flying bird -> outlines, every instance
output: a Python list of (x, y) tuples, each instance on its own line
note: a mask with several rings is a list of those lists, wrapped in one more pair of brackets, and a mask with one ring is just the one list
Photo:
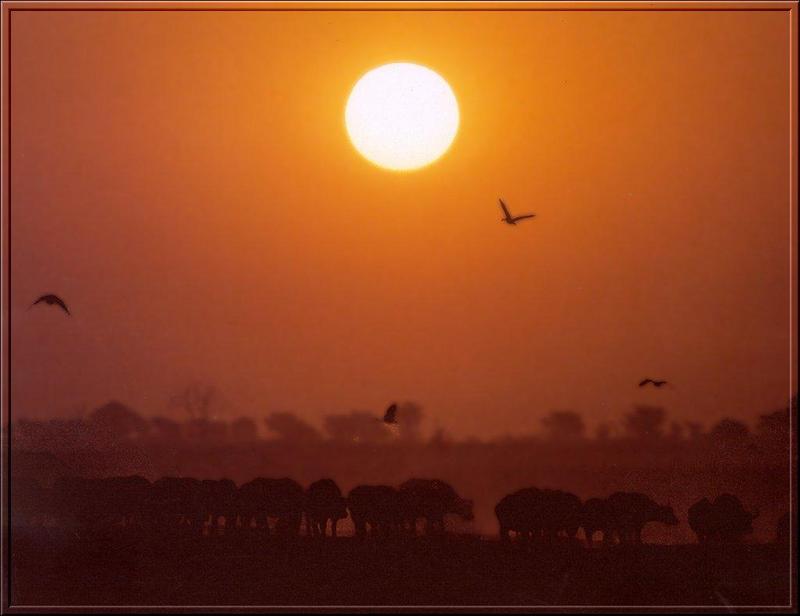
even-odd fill
[(500, 206), (503, 211), (504, 216), (501, 220), (507, 224), (512, 225), (516, 225), (518, 221), (528, 218), (532, 218), (535, 217), (535, 214), (527, 214), (516, 216), (512, 216), (506, 205), (502, 199), (499, 199)]
[(70, 311), (65, 303), (61, 298), (56, 295), (52, 294), (46, 294), (38, 298), (29, 308), (29, 309), (39, 303), (43, 302), (49, 305), (56, 305), (65, 311), (67, 315), (71, 315)]
[(397, 424), (397, 420), (396, 416), (397, 412), (397, 403), (392, 403), (387, 409), (383, 418), (383, 422), (389, 424)]
[(640, 388), (645, 386), (651, 384), (657, 388), (659, 388), (669, 383), (664, 380), (656, 380), (648, 378), (642, 380), (638, 385)]

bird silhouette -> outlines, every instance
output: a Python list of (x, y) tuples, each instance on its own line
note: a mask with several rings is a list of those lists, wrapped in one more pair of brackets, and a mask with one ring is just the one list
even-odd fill
[(61, 298), (56, 295), (52, 294), (46, 294), (38, 298), (29, 308), (29, 309), (39, 303), (43, 302), (49, 305), (56, 305), (65, 311), (67, 315), (71, 315), (70, 311), (65, 303)]
[(385, 413), (383, 418), (383, 422), (389, 424), (396, 424), (397, 422), (396, 414), (397, 414), (397, 403), (392, 403), (387, 409)]
[(528, 218), (532, 218), (535, 217), (535, 214), (526, 214), (517, 216), (513, 216), (508, 209), (506, 205), (502, 199), (499, 199), (499, 203), (504, 215), (504, 216), (501, 220), (507, 224), (512, 225), (516, 225), (518, 221)]
[(643, 387), (649, 384), (651, 384), (657, 388), (659, 388), (669, 383), (664, 380), (657, 380), (646, 378), (641, 381), (638, 385), (639, 387)]

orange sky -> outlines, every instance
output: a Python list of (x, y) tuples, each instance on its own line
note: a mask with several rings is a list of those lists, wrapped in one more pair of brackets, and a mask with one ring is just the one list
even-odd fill
[[(191, 381), (215, 383), (224, 394), (230, 416), (291, 409), (316, 424), (324, 414), (359, 409), (382, 410), (390, 400), (418, 400), (427, 412), (429, 426), (479, 438), (538, 430), (540, 417), (555, 408), (581, 410), (590, 422), (618, 417), (636, 402), (664, 404), (673, 416), (709, 423), (726, 415), (746, 419), (786, 404), (789, 385), (789, 70), (790, 15), (784, 12), (447, 12), (191, 13), (14, 11), (11, 20), (11, 249), (12, 417), (45, 417), (119, 398), (146, 414), (163, 413), (169, 397)], [(418, 62), (436, 70), (450, 83), (460, 103), (461, 129), (449, 152), (431, 167), (402, 175), (378, 169), (353, 150), (343, 124), (344, 105), (355, 81), (370, 68), (392, 61)], [(500, 224), (499, 195), (516, 211), (536, 211), (537, 218), (514, 228)], [(44, 291), (62, 294), (75, 316), (28, 304)], [(674, 381), (673, 390), (638, 390), (635, 384), (645, 375)]]

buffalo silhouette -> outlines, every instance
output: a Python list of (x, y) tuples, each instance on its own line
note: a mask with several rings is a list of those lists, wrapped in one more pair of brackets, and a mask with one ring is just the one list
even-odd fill
[(527, 487), (506, 496), (497, 503), (494, 511), (500, 526), (500, 536), (502, 540), (509, 540), (511, 531), (515, 532), (522, 541), (537, 540), (552, 542), (560, 538), (574, 539), (581, 524), (582, 505), (579, 497), (571, 493), (558, 490)]
[(54, 518), (77, 533), (118, 526), (142, 525), (145, 521), (151, 485), (146, 478), (138, 476), (99, 478), (63, 477), (57, 479), (50, 491), (50, 508)]
[(51, 490), (51, 507), (52, 513), (58, 524), (78, 535), (85, 531), (98, 526), (105, 513), (98, 490), (94, 489), (93, 480), (80, 477), (65, 476), (56, 479)]
[(105, 505), (108, 509), (110, 515), (115, 522), (128, 526), (135, 525), (141, 525), (145, 523), (147, 512), (147, 503), (151, 487), (150, 482), (142, 476), (135, 475), (120, 477), (110, 477), (97, 480), (95, 484), (102, 493)]
[(719, 495), (712, 503), (708, 498), (704, 498), (694, 503), (688, 510), (688, 523), (695, 534), (699, 543), (737, 543), (742, 541), (744, 536), (753, 532), (752, 523), (759, 513), (751, 513), (745, 510), (741, 502), (736, 496), (727, 493)]
[(153, 483), (149, 493), (147, 508), (147, 517), (149, 525), (164, 530), (172, 528), (186, 529), (191, 528), (201, 528), (205, 519), (203, 514), (201, 481), (195, 478), (187, 477), (162, 477)]
[(503, 497), (496, 505), (494, 510), (500, 527), (500, 538), (504, 541), (509, 541), (512, 530), (521, 540), (529, 540), (540, 534), (539, 515), (538, 511), (541, 500), (541, 491), (536, 488), (531, 487), (521, 489)]
[(399, 490), (400, 504), (403, 528), (414, 537), (417, 531), (417, 521), (422, 518), (425, 522), (425, 534), (439, 534), (444, 533), (444, 519), (447, 514), (459, 515), (463, 520), (470, 521), (474, 519), (473, 508), (473, 502), (459, 496), (453, 487), (444, 481), (437, 479), (426, 479), (412, 478), (400, 485)]
[(295, 481), (289, 478), (257, 478), (240, 486), (238, 497), (238, 503), (239, 513), (243, 528), (249, 528), (254, 521), (256, 526), (270, 535), (269, 519), (275, 519), (274, 528), (272, 534), (283, 536), (295, 536), (299, 535), (305, 501), (305, 493), (302, 487)]
[(642, 544), (642, 538), (641, 534), (645, 525), (650, 522), (659, 522), (663, 524), (673, 526), (678, 524), (678, 520), (671, 506), (665, 505), (660, 505), (644, 494), (633, 492), (616, 492), (607, 498), (609, 518), (610, 543), (613, 535), (621, 544)]
[(224, 520), (226, 532), (236, 527), (238, 516), (238, 491), (236, 485), (232, 480), (223, 478), (219, 480), (202, 480), (200, 486), (199, 502), (200, 516), (204, 522), (209, 522), (210, 526), (209, 530), (210, 534), (218, 533), (220, 529), (219, 523), (220, 519)]
[(305, 505), (308, 535), (326, 537), (328, 521), (330, 521), (332, 537), (336, 537), (338, 521), (347, 517), (346, 501), (338, 485), (332, 479), (326, 478), (314, 482), (310, 485), (306, 493), (306, 501)]
[(375, 536), (390, 536), (398, 530), (402, 521), (402, 514), (400, 506), (400, 494), (396, 488), (385, 485), (359, 485), (352, 489), (347, 498), (347, 505), (355, 527), (356, 535), (361, 538), (366, 537), (368, 533)]
[(568, 539), (574, 539), (581, 524), (582, 504), (580, 498), (571, 493), (560, 490), (545, 489), (540, 492), (539, 523), (541, 527), (542, 538), (548, 541), (553, 541), (560, 537), (564, 537)]
[(587, 546), (591, 548), (594, 544), (593, 541), (595, 533), (601, 532), (603, 544), (608, 545), (613, 539), (613, 525), (610, 508), (607, 500), (603, 498), (598, 498), (594, 497), (586, 500), (583, 506), (581, 517), (581, 524), (583, 528)]

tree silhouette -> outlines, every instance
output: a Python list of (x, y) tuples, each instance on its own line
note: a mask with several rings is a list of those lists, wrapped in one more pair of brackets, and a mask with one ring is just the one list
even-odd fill
[(269, 430), (277, 435), (280, 439), (292, 442), (301, 442), (318, 441), (322, 437), (316, 429), (290, 412), (277, 412), (271, 414), (263, 420)]
[(685, 425), (688, 432), (688, 438), (692, 441), (696, 441), (703, 436), (703, 426), (700, 422), (690, 421), (686, 421)]
[(148, 422), (137, 413), (125, 405), (117, 401), (111, 401), (92, 412), (89, 417), (89, 422), (99, 437), (114, 440), (137, 438), (148, 432)]
[(714, 442), (726, 445), (732, 445), (741, 444), (747, 441), (750, 436), (750, 431), (746, 425), (738, 421), (726, 418), (717, 423), (711, 430), (709, 434)]
[(156, 437), (159, 438), (172, 441), (179, 439), (181, 436), (181, 427), (179, 423), (167, 418), (160, 416), (152, 417), (150, 421)]
[(685, 434), (685, 429), (684, 425), (677, 421), (670, 422), (670, 427), (669, 434), (670, 438), (676, 441), (683, 441)]
[(611, 439), (614, 431), (611, 422), (599, 422), (595, 428), (594, 432), (594, 436), (597, 441), (607, 441)]
[(641, 406), (636, 406), (632, 412), (625, 415), (624, 422), (626, 433), (631, 437), (644, 440), (662, 437), (663, 426), (666, 418), (666, 413), (663, 408), (643, 405)]
[(444, 429), (439, 426), (437, 426), (429, 441), (429, 445), (435, 449), (442, 450), (446, 449), (451, 446), (452, 446), (453, 442), (451, 438)]
[[(49, 432), (46, 425), (39, 421), (23, 419), (19, 419), (14, 423), (13, 442), (14, 446), (33, 449), (39, 449), (44, 448), (50, 445), (48, 442)], [(4, 433), (9, 435), (9, 430)]]
[(373, 413), (358, 411), (354, 411), (348, 414), (334, 415), (325, 416), (324, 425), (326, 431), (332, 440), (340, 442), (359, 443), (368, 443), (375, 444), (387, 441), (391, 435), (384, 423), (378, 420)]
[(232, 439), (237, 442), (249, 442), (258, 438), (258, 428), (256, 422), (252, 419), (248, 417), (239, 417), (231, 423), (229, 432)]
[(190, 419), (209, 419), (212, 407), (218, 400), (218, 395), (215, 387), (208, 385), (205, 386), (194, 383), (189, 385), (182, 391), (172, 397), (169, 402), (170, 407), (184, 411)]
[(585, 427), (583, 419), (578, 413), (571, 411), (554, 411), (540, 420), (549, 438), (553, 440), (574, 440), (584, 437)]
[(783, 450), (789, 446), (790, 426), (790, 413), (796, 409), (796, 397), (794, 397), (791, 407), (760, 415), (756, 428), (757, 434), (762, 443), (773, 448)]
[(228, 439), (229, 433), (229, 427), (227, 423), (220, 421), (213, 420), (203, 417), (197, 417), (184, 423), (183, 430), (186, 439), (191, 442), (198, 444), (209, 445), (217, 445), (223, 443)]

